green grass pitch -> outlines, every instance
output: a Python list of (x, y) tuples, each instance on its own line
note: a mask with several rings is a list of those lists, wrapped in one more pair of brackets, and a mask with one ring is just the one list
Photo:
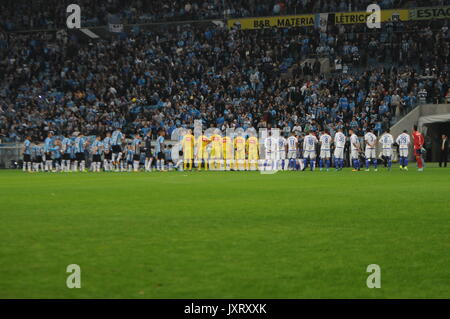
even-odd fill
[[(428, 166), (423, 173), (418, 173), (412, 163), (408, 171), (351, 172), (348, 168), (341, 172), (281, 172), (271, 175), (262, 175), (256, 172), (66, 173), (26, 173), (8, 170), (0, 171), (0, 298), (431, 298), (450, 298), (450, 170)], [(81, 268), (81, 289), (66, 288), (66, 266), (77, 263)], [(381, 289), (369, 289), (366, 285), (368, 264), (378, 264), (381, 268)]]

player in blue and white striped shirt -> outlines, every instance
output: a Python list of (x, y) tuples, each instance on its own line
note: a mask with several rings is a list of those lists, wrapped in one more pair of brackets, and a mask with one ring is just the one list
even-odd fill
[(104, 158), (103, 163), (104, 161), (104, 169), (105, 171), (109, 171), (112, 170), (112, 142), (111, 133), (107, 131), (106, 136), (103, 140), (103, 144)]
[(117, 171), (121, 168), (123, 168), (123, 163), (121, 163), (122, 155), (122, 144), (124, 137), (123, 133), (121, 132), (121, 128), (119, 127), (113, 132), (111, 137), (112, 153), (112, 162), (114, 166), (116, 171)]
[(70, 137), (71, 143), (69, 146), (69, 150), (70, 158), (72, 164), (72, 168), (71, 171), (75, 171), (76, 154), (75, 141), (75, 137), (72, 137), (71, 139)]
[(160, 171), (164, 171), (165, 160), (164, 151), (163, 153), (164, 147), (164, 141), (165, 131), (161, 130), (157, 139), (156, 138), (155, 153), (157, 155), (156, 168), (156, 169)]
[(126, 151), (126, 155), (125, 157), (128, 170), (128, 172), (130, 172), (132, 171), (134, 155), (134, 149), (132, 144), (129, 144), (127, 147)]
[(101, 158), (103, 151), (104, 144), (101, 140), (100, 136), (97, 136), (91, 146), (91, 151), (93, 155), (92, 160), (92, 171), (95, 172), (100, 172), (101, 166)]
[(58, 139), (56, 139), (53, 144), (53, 147), (50, 149), (52, 154), (52, 160), (54, 164), (55, 169), (54, 172), (56, 172), (60, 171), (61, 163), (61, 141)]
[(30, 172), (32, 171), (31, 152), (31, 137), (29, 136), (27, 136), (24, 142), (23, 147), (23, 171), (27, 171)]
[(136, 134), (135, 137), (132, 142), (133, 149), (134, 153), (133, 160), (133, 171), (137, 172), (139, 169), (140, 160), (142, 141), (141, 136), (138, 134)]
[(64, 137), (61, 143), (61, 150), (62, 154), (61, 169), (62, 171), (69, 172), (71, 167), (70, 148), (72, 144), (72, 140), (68, 137)]
[(53, 132), (49, 132), (44, 142), (44, 160), (45, 164), (44, 167), (45, 171), (53, 170), (52, 169), (52, 158), (51, 149), (53, 146)]
[(74, 171), (77, 171), (79, 166), (80, 171), (84, 172), (85, 170), (85, 154), (86, 140), (83, 134), (81, 132), (75, 139), (74, 143), (76, 159), (74, 163)]
[(44, 171), (44, 167), (43, 158), (44, 154), (43, 147), (38, 144), (38, 142), (35, 142), (33, 147), (32, 148), (33, 167), (34, 171), (39, 171), (39, 169), (42, 171)]

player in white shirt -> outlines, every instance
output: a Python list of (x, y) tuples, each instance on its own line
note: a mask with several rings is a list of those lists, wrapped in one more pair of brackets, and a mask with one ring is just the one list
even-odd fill
[(370, 164), (371, 160), (374, 166), (374, 170), (377, 171), (377, 163), (376, 150), (376, 146), (377, 138), (372, 129), (371, 129), (364, 135), (365, 145), (366, 169), (365, 171), (370, 171)]
[(268, 135), (264, 141), (265, 151), (264, 171), (265, 169), (266, 171), (268, 166), (270, 171), (276, 169), (277, 159), (279, 155), (277, 149), (278, 151), (277, 142), (277, 138), (273, 136), (271, 131), (268, 131)]
[(321, 145), (320, 152), (320, 156), (319, 163), (320, 171), (322, 171), (323, 167), (323, 162), (325, 159), (326, 166), (326, 170), (329, 171), (331, 154), (331, 147), (332, 139), (330, 135), (328, 130), (325, 130), (323, 134), (320, 137), (319, 141)]
[(310, 166), (310, 171), (314, 171), (315, 166), (316, 152), (316, 145), (318, 141), (315, 135), (311, 132), (309, 132), (309, 134), (305, 136), (303, 143), (304, 157), (304, 166), (303, 170), (305, 170), (309, 160)]
[(390, 130), (388, 129), (387, 129), (385, 134), (384, 134), (380, 137), (379, 142), (382, 146), (382, 156), (387, 160), (388, 166), (388, 170), (391, 170), (392, 162), (392, 146), (394, 142), (393, 136), (390, 134)]
[(286, 155), (287, 141), (283, 136), (279, 136), (277, 140), (278, 144), (278, 152), (279, 154), (278, 159), (277, 163), (278, 162), (277, 166), (280, 167), (281, 167), (282, 170), (286, 170), (286, 168), (287, 168), (285, 164), (286, 162)]
[(399, 157), (400, 169), (408, 170), (408, 157), (410, 141), (410, 137), (407, 130), (404, 130), (402, 134), (401, 134), (397, 137), (396, 142), (399, 146)]
[(288, 154), (288, 158), (289, 162), (288, 163), (288, 168), (292, 169), (297, 168), (298, 170), (297, 156), (298, 140), (295, 136), (295, 132), (291, 132), (291, 134), (287, 139)]
[(349, 130), (350, 138), (350, 159), (353, 164), (353, 170), (351, 171), (359, 171), (360, 169), (359, 153), (361, 150), (359, 139), (352, 129)]
[(346, 136), (343, 133), (341, 128), (340, 128), (334, 137), (335, 150), (334, 151), (334, 158), (335, 166), (336, 170), (340, 170), (343, 168), (344, 162), (344, 149), (346, 140)]

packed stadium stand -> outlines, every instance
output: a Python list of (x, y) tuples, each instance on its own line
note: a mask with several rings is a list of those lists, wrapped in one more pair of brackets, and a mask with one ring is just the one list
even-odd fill
[[(76, 131), (94, 135), (102, 135), (121, 126), (126, 134), (153, 132), (163, 128), (170, 134), (177, 127), (192, 127), (195, 120), (201, 119), (205, 127), (279, 127), (285, 132), (329, 129), (332, 135), (340, 126), (346, 130), (353, 128), (361, 135), (372, 125), (379, 134), (389, 127), (419, 103), (447, 103), (449, 98), (448, 79), (449, 36), (447, 19), (440, 19), (384, 22), (381, 29), (368, 29), (365, 24), (351, 24), (329, 25), (325, 30), (312, 26), (297, 28), (271, 28), (247, 30), (216, 23), (195, 23), (188, 20), (251, 16), (363, 10), (369, 1), (212, 1), (125, 1), (115, 0), (102, 2), (80, 1), (84, 26), (106, 25), (112, 14), (123, 23), (168, 22), (146, 27), (134, 26), (112, 36), (94, 41), (86, 41), (81, 34), (70, 32), (62, 34), (54, 30), (65, 28), (66, 6), (70, 1), (38, 1), (7, 0), (0, 3), (0, 139), (4, 142), (18, 142), (30, 134), (34, 140), (43, 140), (48, 130), (67, 136)], [(425, 1), (405, 1), (386, 0), (378, 1), (383, 9), (425, 4)], [(426, 1), (426, 5), (445, 5), (447, 1)]]
[(23, 30), (33, 28), (46, 28), (65, 27), (66, 15), (66, 8), (69, 4), (76, 3), (83, 8), (84, 23), (91, 26), (105, 24), (110, 14), (118, 16), (125, 23), (137, 23), (160, 22), (238, 17), (263, 16), (324, 12), (339, 12), (365, 10), (369, 3), (378, 3), (382, 9), (398, 8), (408, 3), (412, 5), (421, 6), (442, 5), (443, 1), (429, 0), (423, 1), (387, 0), (378, 1), (368, 0), (317, 0), (289, 0), (285, 1), (275, 0), (183, 0), (179, 1), (149, 0), (116, 0), (100, 1), (80, 0), (76, 1), (68, 0), (3, 0), (0, 5), (0, 15), (3, 27), (9, 30)]

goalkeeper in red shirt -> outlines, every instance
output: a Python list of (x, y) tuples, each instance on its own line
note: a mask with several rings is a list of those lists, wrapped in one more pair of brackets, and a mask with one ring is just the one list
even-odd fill
[(423, 160), (422, 156), (423, 150), (424, 138), (422, 134), (417, 129), (417, 125), (414, 125), (413, 131), (412, 134), (414, 145), (414, 153), (417, 163), (418, 167), (418, 171), (423, 171)]

